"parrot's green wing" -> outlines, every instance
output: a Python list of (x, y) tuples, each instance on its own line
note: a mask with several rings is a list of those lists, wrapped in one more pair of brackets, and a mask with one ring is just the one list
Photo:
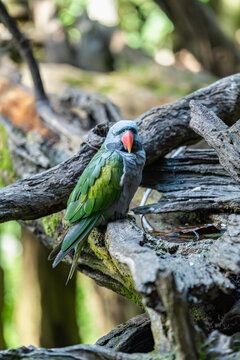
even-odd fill
[(118, 199), (121, 193), (122, 189), (120, 182), (123, 172), (123, 161), (121, 156), (115, 151), (110, 151), (102, 149), (96, 154), (82, 174), (68, 201), (68, 205), (65, 217), (70, 223), (72, 225), (82, 219), (87, 218), (95, 214), (101, 213), (105, 210)]
[[(67, 255), (72, 248), (75, 248), (75, 252), (79, 253), (78, 249), (82, 247), (93, 227), (99, 224), (103, 215), (106, 215), (106, 211), (109, 207), (112, 204), (119, 199), (122, 191), (122, 187), (120, 184), (121, 178), (123, 174), (123, 159), (116, 151), (112, 151), (101, 149), (93, 158), (82, 174), (76, 186), (69, 197), (65, 219), (68, 220), (71, 226), (64, 239), (61, 245), (61, 249), (56, 258), (53, 264), (53, 268)], [(73, 272), (71, 270), (70, 276), (71, 278)], [(54, 249), (54, 254), (57, 254)]]

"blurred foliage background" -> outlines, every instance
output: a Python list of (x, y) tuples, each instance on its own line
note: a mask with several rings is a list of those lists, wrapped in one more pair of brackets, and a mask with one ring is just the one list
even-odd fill
[[(32, 41), (36, 57), (41, 63), (41, 68), (46, 87), (49, 92), (60, 93), (64, 86), (70, 85), (100, 92), (119, 105), (125, 118), (134, 118), (151, 107), (171, 101), (212, 82), (218, 77), (228, 75), (239, 70), (240, 24), (240, 0), (234, 0), (138, 0), (8, 0), (4, 2), (22, 30)], [(49, 347), (69, 345), (80, 342), (91, 343), (120, 323), (143, 311), (135, 305), (108, 290), (99, 287), (91, 280), (81, 274), (77, 274), (66, 289), (64, 284), (68, 270), (67, 264), (60, 264), (59, 269), (53, 270), (47, 260), (48, 252), (35, 238), (16, 222), (0, 224), (0, 349), (30, 344)], [(2, 75), (6, 73), (6, 68), (17, 68), (24, 84), (30, 85), (30, 79), (8, 31), (0, 23), (0, 85)], [(5, 186), (7, 171), (9, 180), (13, 182), (14, 175), (6, 146), (4, 131), (0, 128), (0, 187)], [(3, 94), (0, 86), (0, 106)]]

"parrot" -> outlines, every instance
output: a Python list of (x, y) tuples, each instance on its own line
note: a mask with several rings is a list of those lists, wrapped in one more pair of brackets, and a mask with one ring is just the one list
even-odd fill
[(55, 259), (52, 266), (55, 268), (73, 248), (74, 254), (72, 265), (66, 283), (71, 279), (76, 268), (79, 255), (83, 246), (94, 227), (102, 225), (106, 225), (108, 221), (123, 218), (128, 211), (130, 203), (141, 181), (143, 168), (145, 164), (146, 156), (138, 132), (137, 124), (133, 121), (129, 120), (121, 120), (114, 124), (109, 130), (105, 140), (98, 152), (96, 153), (83, 172), (80, 177), (68, 200), (65, 218), (69, 223), (70, 226), (63, 240), (49, 255), (49, 260)]

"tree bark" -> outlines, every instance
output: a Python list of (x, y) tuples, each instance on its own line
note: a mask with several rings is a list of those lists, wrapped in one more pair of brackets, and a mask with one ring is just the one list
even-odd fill
[(203, 66), (203, 68), (220, 77), (226, 76), (238, 71), (239, 69), (240, 52), (234, 44), (224, 33), (217, 23), (215, 15), (209, 6), (197, 0), (192, 0), (189, 4), (189, 0), (156, 0), (155, 2), (161, 7), (175, 26), (175, 32), (179, 40), (178, 44), (179, 48), (187, 48), (197, 59)]
[(132, 210), (137, 214), (158, 214), (182, 212), (204, 212), (206, 216), (212, 212), (217, 213), (228, 213), (240, 211), (240, 189), (238, 184), (233, 180), (219, 163), (217, 153), (212, 149), (207, 150), (203, 149), (188, 149), (181, 155), (175, 158), (161, 159), (146, 167), (143, 176), (142, 183), (147, 187), (155, 189), (163, 193), (158, 203), (138, 207)]
[(192, 100), (190, 104), (192, 113), (192, 117), (190, 125), (197, 133), (204, 137), (208, 144), (216, 150), (219, 158), (220, 162), (224, 168), (235, 181), (239, 184), (240, 182), (240, 160), (239, 156), (240, 152), (240, 120), (235, 123), (234, 125), (229, 128), (220, 118), (211, 111), (205, 108), (202, 104)]

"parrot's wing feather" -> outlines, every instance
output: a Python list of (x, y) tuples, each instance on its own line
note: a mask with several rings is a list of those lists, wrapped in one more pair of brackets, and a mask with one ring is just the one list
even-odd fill
[(53, 268), (57, 266), (58, 264), (77, 244), (82, 243), (82, 246), (83, 245), (88, 236), (92, 229), (97, 223), (100, 217), (100, 215), (96, 215), (96, 216), (85, 219), (79, 223), (76, 224), (70, 228), (70, 229), (67, 233), (61, 245), (61, 249), (57, 255), (53, 263)]
[(54, 259), (57, 255), (61, 249), (61, 245), (62, 245), (61, 243), (57, 245), (51, 252), (48, 257), (48, 261), (49, 259), (50, 261)]
[(67, 220), (72, 224), (82, 219), (104, 211), (119, 198), (122, 191), (122, 187), (120, 183), (123, 172), (123, 158), (115, 151), (107, 151), (100, 150), (91, 161), (82, 174), (75, 188), (70, 196), (66, 213), (65, 218)]

